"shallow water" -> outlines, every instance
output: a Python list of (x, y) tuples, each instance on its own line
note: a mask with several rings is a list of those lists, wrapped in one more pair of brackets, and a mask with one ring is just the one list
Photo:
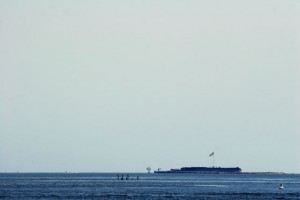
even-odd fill
[[(3, 199), (300, 199), (300, 175), (242, 174), (141, 174), (129, 174), (130, 180), (117, 180), (117, 174), (111, 173), (28, 173), (2, 173), (0, 176), (0, 198)], [(284, 183), (285, 188), (284, 192), (278, 189), (280, 183)], [(135, 179), (139, 176), (139, 180)]]

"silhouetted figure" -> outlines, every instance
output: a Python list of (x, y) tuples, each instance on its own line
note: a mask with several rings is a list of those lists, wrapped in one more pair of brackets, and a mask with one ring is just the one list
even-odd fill
[(127, 180), (129, 180), (129, 174), (127, 174), (126, 179)]
[(139, 176), (137, 176), (137, 180), (139, 180)]
[(124, 180), (124, 177), (122, 173), (121, 180)]

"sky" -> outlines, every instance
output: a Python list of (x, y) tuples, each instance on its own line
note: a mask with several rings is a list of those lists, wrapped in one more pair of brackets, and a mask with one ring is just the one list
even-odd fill
[[(245, 1), (189, 0), (185, 1), (167, 0), (158, 1), (122, 0), (79, 1), (37, 0), (0, 0), (0, 172), (146, 172), (146, 167), (167, 169), (188, 166), (205, 166), (240, 167), (244, 171), (271, 171), (293, 173), (300, 173), (300, 22), (300, 0), (261, 0)], [(214, 161), (208, 155), (215, 152)]]

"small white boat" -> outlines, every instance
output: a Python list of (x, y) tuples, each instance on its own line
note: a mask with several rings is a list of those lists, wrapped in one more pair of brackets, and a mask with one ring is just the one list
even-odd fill
[(282, 184), (280, 184), (279, 188), (280, 190), (284, 190), (284, 185)]

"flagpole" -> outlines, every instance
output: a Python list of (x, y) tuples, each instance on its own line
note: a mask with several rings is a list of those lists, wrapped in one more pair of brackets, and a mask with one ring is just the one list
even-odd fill
[(212, 166), (214, 169), (214, 152), (213, 152), (208, 156), (211, 157), (212, 155), (213, 159), (213, 166)]

